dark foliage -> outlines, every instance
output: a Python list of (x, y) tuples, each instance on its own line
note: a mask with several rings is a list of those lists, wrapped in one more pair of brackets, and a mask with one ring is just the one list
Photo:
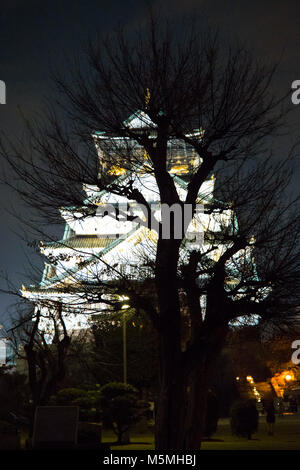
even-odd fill
[(104, 423), (113, 429), (117, 436), (119, 443), (124, 443), (124, 435), (126, 435), (126, 440), (128, 440), (128, 432), (131, 426), (138, 421), (146, 412), (149, 406), (147, 403), (138, 400), (138, 392), (135, 388), (128, 384), (113, 382), (102, 387), (101, 392), (101, 401)]
[(231, 412), (231, 427), (232, 433), (238, 436), (242, 437), (246, 437), (251, 440), (252, 435), (257, 431), (258, 427), (258, 412), (256, 406), (255, 401), (251, 400), (246, 400), (244, 401), (240, 401), (233, 405)]

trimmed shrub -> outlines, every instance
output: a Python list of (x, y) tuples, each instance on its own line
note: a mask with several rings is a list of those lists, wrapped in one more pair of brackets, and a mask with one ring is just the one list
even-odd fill
[(85, 422), (81, 422), (79, 423), (78, 432), (78, 441), (79, 445), (83, 446), (92, 447), (98, 447), (101, 443), (101, 433), (102, 429), (100, 424), (97, 424)]
[(240, 401), (234, 404), (231, 410), (231, 426), (232, 434), (234, 434), (241, 437), (245, 437), (251, 439), (252, 435), (257, 431), (258, 427), (258, 413), (255, 401), (248, 399), (250, 400)]
[(14, 425), (8, 422), (1, 420), (0, 423), (0, 450), (18, 450), (20, 447), (20, 438), (16, 428)]
[(99, 389), (87, 391), (87, 390), (76, 388), (68, 388), (64, 389), (61, 389), (56, 395), (52, 397), (51, 404), (59, 405), (72, 406), (79, 406), (79, 417), (80, 421), (93, 421), (98, 422), (101, 420), (100, 403), (100, 398), (101, 394)]
[(86, 390), (78, 388), (67, 388), (59, 390), (53, 399), (57, 405), (74, 405), (74, 401), (82, 398), (83, 399), (86, 395)]
[(17, 429), (15, 425), (9, 422), (1, 420), (0, 423), (0, 435), (8, 434), (11, 435), (17, 434)]
[(132, 386), (127, 384), (116, 382), (111, 382), (102, 387), (101, 392), (101, 402), (104, 422), (107, 426), (112, 428), (118, 438), (118, 443), (125, 443), (129, 442), (129, 438), (128, 433), (130, 428), (134, 423), (138, 422), (145, 413), (147, 408), (149, 405), (144, 402), (138, 400), (138, 391)]
[(204, 436), (205, 438), (209, 438), (217, 431), (217, 427), (219, 416), (219, 404), (217, 398), (217, 396), (211, 391), (209, 391), (207, 399), (206, 417), (205, 419)]

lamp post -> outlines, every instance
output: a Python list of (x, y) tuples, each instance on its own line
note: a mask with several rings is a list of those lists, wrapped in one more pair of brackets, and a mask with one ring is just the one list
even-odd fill
[[(126, 386), (127, 382), (127, 329), (126, 314), (126, 310), (130, 307), (127, 303), (121, 306), (123, 311), (122, 320), (122, 327), (123, 349), (123, 382)], [(129, 431), (130, 430), (128, 430), (124, 432), (123, 436), (124, 442), (130, 442)], [(128, 297), (124, 297), (121, 299), (125, 300), (128, 300)]]
[(124, 384), (127, 384), (127, 340), (126, 321), (126, 314), (127, 313), (123, 312), (123, 326), (122, 324), (123, 332), (123, 380)]
[[(122, 317), (122, 329), (123, 349), (123, 383), (127, 385), (127, 340), (126, 315), (126, 311), (124, 311)], [(121, 308), (123, 309), (121, 310), (126, 310), (131, 307), (128, 303), (124, 303)], [(130, 297), (124, 296), (120, 296), (120, 300), (124, 301), (128, 301)]]

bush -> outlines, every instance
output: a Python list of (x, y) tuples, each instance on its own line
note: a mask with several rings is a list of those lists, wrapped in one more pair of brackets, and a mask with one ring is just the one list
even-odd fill
[(55, 404), (60, 405), (73, 405), (75, 400), (81, 399), (79, 398), (84, 398), (87, 392), (83, 389), (75, 388), (66, 388), (59, 391), (58, 391), (56, 395), (52, 400)]
[(207, 399), (207, 405), (205, 422), (204, 431), (204, 437), (209, 438), (217, 431), (217, 427), (219, 416), (219, 406), (217, 398), (215, 394), (211, 391), (209, 391)]
[(61, 389), (56, 395), (52, 397), (51, 404), (57, 405), (74, 406), (79, 406), (79, 417), (80, 421), (95, 421), (97, 422), (101, 420), (100, 405), (100, 398), (101, 394), (99, 389), (93, 390), (88, 391), (83, 389), (77, 388), (68, 388), (64, 389)]
[(79, 423), (78, 432), (78, 442), (80, 445), (93, 446), (99, 446), (101, 443), (101, 426), (98, 424), (94, 424), (85, 422), (81, 422)]
[(121, 395), (126, 395), (130, 396), (135, 397), (137, 398), (138, 394), (138, 392), (136, 388), (129, 384), (127, 384), (120, 382), (110, 382), (102, 387), (101, 391), (101, 395), (102, 399), (112, 399), (117, 397)]
[(232, 433), (238, 436), (242, 437), (246, 437), (249, 439), (251, 439), (253, 433), (257, 432), (258, 426), (258, 412), (256, 406), (255, 400), (244, 400), (246, 401), (241, 401), (234, 404), (231, 410), (231, 427)]
[(88, 391), (84, 393), (85, 394), (76, 398), (72, 401), (72, 404), (75, 405), (79, 406), (84, 409), (92, 409), (100, 406), (100, 398), (101, 396), (100, 391), (95, 390), (97, 391)]
[(16, 426), (9, 422), (1, 420), (0, 423), (0, 435), (4, 435), (6, 434), (13, 435), (17, 434), (17, 430)]
[(11, 412), (17, 415), (24, 413), (25, 406), (28, 402), (29, 397), (28, 392), (26, 381), (26, 376), (15, 372), (8, 373), (7, 368), (0, 368), (0, 420), (7, 421), (11, 420)]
[(20, 437), (15, 426), (12, 424), (1, 419), (0, 424), (0, 451), (5, 450), (18, 450), (20, 447)]
[(112, 382), (105, 385), (101, 390), (101, 403), (103, 412), (103, 416), (105, 424), (112, 428), (118, 437), (118, 442), (123, 443), (128, 442), (129, 438), (128, 436), (124, 441), (124, 436), (129, 430), (130, 426), (137, 422), (145, 414), (146, 410), (149, 405), (144, 402), (138, 400), (138, 391), (130, 385), (116, 382)]

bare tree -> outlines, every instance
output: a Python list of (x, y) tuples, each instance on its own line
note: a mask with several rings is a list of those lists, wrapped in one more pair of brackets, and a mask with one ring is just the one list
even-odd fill
[(43, 320), (43, 313), (35, 308), (30, 310), (22, 305), (22, 311), (19, 306), (19, 319), (15, 319), (15, 324), (10, 330), (10, 334), (14, 342), (19, 360), (23, 360), (27, 363), (28, 381), (32, 403), (31, 430), (32, 432), (34, 409), (39, 405), (47, 405), (51, 396), (55, 393), (66, 374), (66, 361), (71, 342), (71, 337), (66, 328), (64, 319), (61, 313), (61, 306), (51, 304), (51, 314), (47, 308), (47, 318)]
[[(177, 34), (175, 29), (151, 18), (148, 25), (131, 40), (120, 30), (108, 38), (90, 43), (87, 49), (88, 72), (83, 63), (74, 63), (69, 81), (55, 77), (68, 119), (62, 122), (54, 109), (48, 110), (47, 117), (27, 124), (29, 139), (19, 146), (13, 142), (2, 144), (2, 154), (10, 163), (21, 184), (13, 184), (26, 203), (39, 210), (40, 219), (57, 222), (57, 208), (63, 205), (80, 207), (84, 216), (97, 209), (92, 202), (86, 204), (84, 213), (81, 183), (86, 183), (144, 205), (151, 211), (146, 198), (134, 185), (141, 163), (155, 177), (161, 204), (185, 206), (190, 203), (195, 210), (202, 184), (215, 171), (218, 195), (205, 205), (207, 214), (230, 214), (229, 222), (217, 231), (207, 231), (204, 245), (201, 250), (182, 251), (184, 239), (158, 237), (154, 263), (155, 282), (151, 284), (153, 296), (144, 306), (158, 331), (160, 342), (160, 390), (156, 415), (156, 448), (162, 450), (200, 449), (209, 379), (216, 358), (225, 340), (230, 324), (243, 318), (264, 322), (293, 317), (299, 293), (299, 215), (297, 201), (288, 199), (294, 149), (283, 158), (271, 153), (285, 118), (284, 99), (272, 94), (271, 84), (276, 68), (260, 64), (250, 52), (241, 46), (222, 47), (214, 34), (198, 34), (196, 24)], [(186, 178), (186, 198), (182, 201), (168, 167), (168, 143), (174, 139), (181, 144), (181, 148), (189, 148), (198, 158), (198, 162)], [(145, 125), (137, 130), (123, 122), (130, 115), (136, 115), (138, 109), (145, 117)], [(129, 176), (125, 184), (120, 179), (114, 180), (107, 170), (113, 165), (121, 165)], [(106, 138), (100, 162), (94, 148), (96, 131), (104, 131)], [(132, 288), (128, 282), (121, 287), (137, 302), (143, 303), (143, 289)], [(126, 145), (118, 145), (115, 135), (123, 137)], [(200, 296), (206, 296), (205, 308), (199, 302)], [(213, 251), (222, 246), (222, 252), (215, 256)], [(99, 291), (106, 287), (99, 280)]]

